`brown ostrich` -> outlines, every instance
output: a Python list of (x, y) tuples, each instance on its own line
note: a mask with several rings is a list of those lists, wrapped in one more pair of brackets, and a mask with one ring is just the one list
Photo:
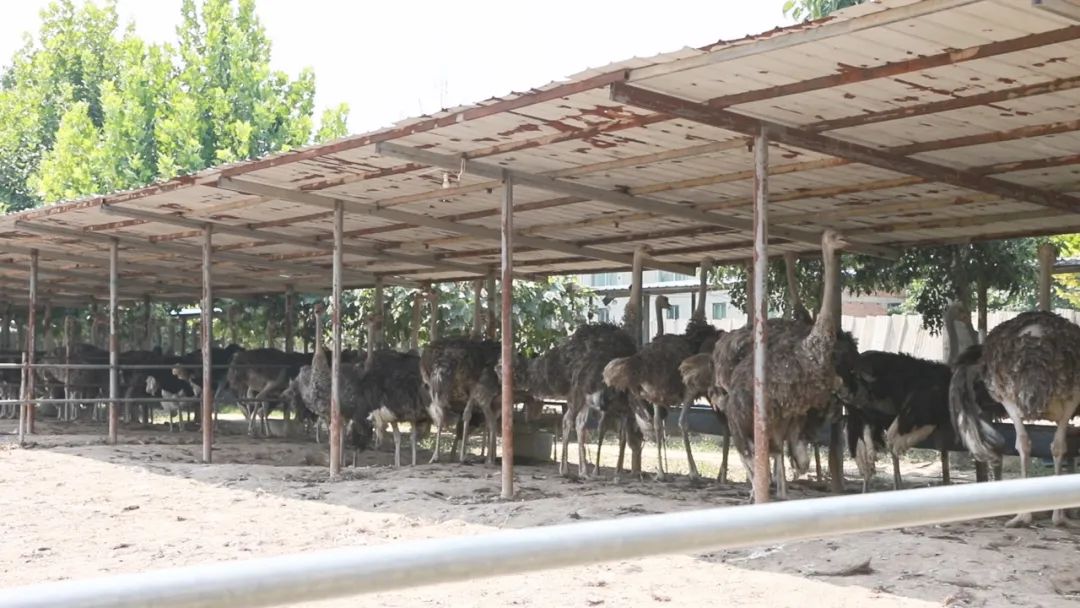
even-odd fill
[[(969, 414), (957, 416), (957, 429), (966, 446), (979, 459), (993, 459), (1001, 437), (978, 415), (970, 415), (981, 409), (976, 401), (976, 392), (971, 385), (975, 377), (981, 377), (990, 396), (1004, 407), (1016, 430), (1016, 449), (1020, 456), (1022, 477), (1027, 477), (1031, 449), (1030, 440), (1024, 422), (1028, 420), (1050, 420), (1058, 425), (1051, 446), (1055, 475), (1060, 475), (1067, 448), (1066, 435), (1070, 420), (1080, 403), (1080, 327), (1051, 312), (1025, 312), (995, 327), (987, 336), (979, 361), (957, 368), (973, 372), (958, 379), (955, 375), (953, 397), (958, 403), (952, 403), (953, 411)], [(1031, 524), (1032, 513), (1019, 513), (1007, 523), (1007, 528)], [(1055, 525), (1069, 524), (1063, 510), (1054, 510), (1052, 520)], [(955, 387), (958, 380), (967, 381), (968, 387)]]
[(711, 351), (720, 332), (705, 320), (705, 304), (711, 263), (707, 259), (702, 265), (696, 307), (684, 333), (664, 335), (662, 310), (668, 306), (666, 297), (657, 297), (656, 304), (658, 335), (634, 354), (613, 360), (604, 367), (604, 381), (608, 386), (632, 394), (634, 404), (651, 405), (651, 410), (639, 407), (638, 419), (643, 431), (650, 433), (657, 445), (657, 479), (663, 480), (666, 476), (663, 454), (665, 442), (663, 424), (665, 410), (679, 406), (681, 412), (679, 422), (691, 478), (699, 477), (690, 442), (688, 416), (690, 408), (698, 396), (688, 391), (679, 366), (692, 355)]
[[(770, 438), (770, 451), (777, 455), (777, 492), (779, 497), (786, 498), (786, 482), (783, 457), (783, 445), (789, 443), (799, 473), (809, 468), (809, 458), (803, 442), (808, 419), (814, 414), (823, 419), (834, 406), (833, 393), (843, 384), (836, 372), (835, 347), (837, 342), (836, 317), (839, 271), (837, 251), (846, 244), (841, 235), (833, 230), (826, 230), (821, 237), (824, 266), (824, 284), (821, 308), (808, 333), (806, 324), (793, 321), (769, 324), (766, 367), (769, 372), (766, 379)], [(725, 411), (731, 424), (732, 437), (748, 471), (752, 476), (754, 407), (753, 398), (753, 362), (751, 356), (743, 356), (728, 375), (729, 396), (725, 401)], [(718, 343), (714, 360), (718, 381), (729, 362), (722, 355), (731, 351), (730, 346), (722, 348), (723, 341)]]
[(571, 428), (575, 429), (578, 443), (579, 476), (588, 477), (596, 473), (600, 466), (598, 449), (596, 466), (590, 473), (586, 449), (587, 437), (586, 425), (591, 411), (600, 411), (600, 428), (608, 414), (630, 412), (626, 394), (603, 385), (603, 368), (613, 359), (633, 353), (636, 349), (633, 339), (626, 331), (612, 324), (601, 323), (580, 326), (572, 335), (540, 356), (515, 366), (515, 388), (527, 392), (533, 399), (550, 398), (565, 398), (567, 402), (563, 417), (559, 470), (562, 475), (568, 474), (568, 447)]

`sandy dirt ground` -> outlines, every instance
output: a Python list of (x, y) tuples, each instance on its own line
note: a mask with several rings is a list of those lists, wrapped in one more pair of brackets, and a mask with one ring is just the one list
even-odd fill
[[(537, 526), (747, 503), (749, 488), (743, 484), (692, 483), (682, 475), (670, 481), (573, 481), (558, 476), (551, 465), (517, 467), (519, 497), (510, 502), (498, 500), (498, 470), (479, 464), (443, 464), (393, 469), (389, 452), (369, 452), (337, 482), (327, 481), (325, 444), (222, 434), (213, 465), (200, 465), (197, 434), (125, 429), (122, 446), (104, 446), (102, 426), (42, 424), (25, 448), (15, 447), (13, 421), (0, 421), (0, 510), (4, 521), (0, 557), (0, 588), (46, 581), (149, 570), (213, 560), (232, 560), (338, 547), (481, 533), (503, 528)], [(352, 599), (307, 604), (313, 606), (706, 606), (1044, 606), (1077, 606), (1080, 595), (1080, 532), (1055, 529), (1043, 520), (1031, 529), (1005, 530), (1000, 519), (718, 552), (714, 554), (660, 557), (442, 585)], [(912, 485), (933, 484), (937, 469), (926, 462), (905, 464), (905, 479)], [(824, 495), (815, 482), (793, 483), (793, 493), (802, 498)], [(856, 491), (855, 476), (849, 472), (849, 489)]]

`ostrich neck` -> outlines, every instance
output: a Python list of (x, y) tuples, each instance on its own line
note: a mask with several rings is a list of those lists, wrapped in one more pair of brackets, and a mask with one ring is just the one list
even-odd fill
[(657, 303), (655, 307), (656, 322), (657, 330), (657, 335), (664, 335), (664, 328), (663, 309), (660, 304), (661, 300), (657, 299)]
[(826, 342), (830, 344), (835, 342), (837, 330), (837, 309), (839, 305), (839, 296), (838, 292), (839, 272), (838, 256), (832, 251), (823, 256), (824, 270), (824, 278), (823, 295), (820, 309), (809, 338)]
[(795, 265), (796, 261), (795, 255), (788, 254), (784, 256), (785, 262), (785, 269), (791, 318), (798, 318), (797, 311), (804, 308), (800, 297)]

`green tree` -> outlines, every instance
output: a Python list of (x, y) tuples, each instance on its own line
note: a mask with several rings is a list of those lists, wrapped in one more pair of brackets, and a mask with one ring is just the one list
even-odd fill
[(19, 210), (36, 204), (135, 187), (222, 163), (252, 158), (344, 135), (348, 109), (343, 103), (323, 112), (320, 126), (314, 123), (315, 77), (309, 69), (294, 78), (270, 68), (271, 43), (257, 17), (254, 0), (184, 0), (175, 45), (151, 45), (138, 38), (131, 27), (120, 31), (115, 2), (75, 4), (72, 0), (56, 0), (45, 9), (37, 37), (28, 37), (0, 78), (0, 205)]
[(814, 20), (822, 18), (837, 10), (860, 4), (867, 0), (787, 0), (783, 6), (783, 13), (797, 21)]

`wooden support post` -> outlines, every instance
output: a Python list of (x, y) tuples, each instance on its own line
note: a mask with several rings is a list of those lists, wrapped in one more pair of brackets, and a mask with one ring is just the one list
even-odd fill
[(767, 208), (768, 190), (768, 134), (763, 128), (754, 141), (755, 163), (754, 194), (754, 238), (752, 283), (753, 287), (753, 387), (754, 419), (753, 500), (759, 504), (768, 502), (770, 482), (770, 448), (767, 400), (766, 369), (766, 357), (767, 283), (768, 261), (767, 247), (768, 233)]
[(633, 256), (630, 296), (624, 311), (624, 328), (631, 331), (636, 345), (640, 348), (644, 343), (643, 322), (642, 317), (647, 317), (647, 312), (644, 308), (642, 284), (643, 271), (646, 252), (645, 246), (638, 246), (635, 250)]
[(202, 366), (201, 426), (202, 436), (202, 461), (209, 464), (212, 460), (212, 455), (214, 423), (213, 416), (214, 401), (212, 352), (213, 342), (213, 309), (214, 303), (212, 289), (212, 227), (208, 223), (203, 229), (202, 258), (201, 342)]
[[(149, 294), (143, 295), (143, 324), (143, 348), (148, 351), (153, 350), (154, 346), (152, 327), (152, 315), (151, 310), (152, 300)], [(159, 345), (163, 348), (164, 345)]]
[(439, 291), (436, 285), (430, 285), (428, 292), (428, 300), (430, 308), (429, 329), (429, 338), (428, 343), (430, 344), (438, 339), (439, 303)]
[(501, 351), (502, 373), (501, 400), (502, 428), (502, 490), (501, 495), (504, 500), (512, 499), (514, 495), (513, 468), (514, 451), (513, 446), (513, 351), (512, 297), (513, 273), (513, 180), (509, 172), (504, 172), (503, 178), (504, 194), (502, 203), (501, 242), (502, 299), (501, 316)]
[(35, 408), (34, 404), (35, 392), (35, 375), (32, 368), (35, 361), (37, 343), (36, 336), (36, 316), (39, 258), (39, 253), (36, 249), (31, 251), (30, 264), (28, 317), (27, 322), (26, 349), (27, 353), (25, 370), (26, 378), (25, 385), (26, 389), (25, 396), (25, 434), (35, 434)]
[(294, 288), (291, 284), (286, 286), (285, 305), (284, 334), (284, 351), (291, 354), (294, 350), (294, 338), (296, 318), (295, 301), (296, 301)]
[(378, 350), (386, 346), (384, 327), (385, 309), (384, 286), (382, 277), (376, 277), (374, 288), (374, 313), (372, 321), (373, 325), (372, 341), (369, 345), (369, 351)]
[(486, 297), (487, 301), (486, 312), (486, 330), (485, 334), (487, 339), (494, 340), (497, 338), (499, 324), (497, 320), (496, 309), (496, 297), (495, 293), (496, 279), (494, 269), (491, 269), (486, 278)]
[(341, 342), (342, 338), (341, 325), (343, 249), (343, 222), (344, 210), (342, 201), (337, 201), (334, 206), (333, 227), (334, 248), (332, 266), (332, 311), (331, 320), (333, 341), (332, 348), (331, 373), (332, 377), (330, 403), (330, 478), (337, 478), (340, 474), (342, 462), (342, 422), (340, 398), (341, 384)]
[(710, 276), (714, 262), (712, 258), (707, 257), (701, 261), (699, 268), (699, 287), (694, 304), (694, 310), (692, 318), (701, 321), (705, 321), (707, 317), (706, 306), (707, 294), (710, 283)]
[(483, 316), (482, 293), (483, 285), (483, 281), (479, 279), (475, 279), (472, 283), (473, 291), (473, 315), (471, 333), (472, 339), (478, 339), (482, 336)]
[[(828, 459), (828, 465), (830, 477), (830, 487), (832, 492), (836, 494), (842, 494), (844, 490), (843, 463), (843, 424), (841, 420), (837, 420), (830, 425), (830, 437)], [(842, 295), (843, 291), (842, 280), (843, 273), (841, 271), (835, 285), (834, 299), (835, 303), (834, 315), (835, 321), (835, 330), (838, 336), (842, 329)], [(840, 266), (840, 259), (835, 262)], [(834, 254), (839, 258), (840, 253)]]
[(1039, 298), (1038, 303), (1040, 311), (1048, 311), (1052, 310), (1052, 273), (1053, 267), (1056, 257), (1056, 251), (1054, 245), (1050, 243), (1044, 243), (1039, 246), (1038, 250), (1039, 268), (1040, 272), (1039, 279)]
[(118, 404), (119, 392), (118, 359), (119, 351), (118, 272), (118, 260), (119, 242), (114, 239), (109, 242), (109, 335), (108, 343), (109, 357), (109, 391), (108, 418), (108, 444), (117, 445), (120, 409)]
[(977, 298), (978, 296), (977, 309), (978, 337), (980, 344), (985, 342), (988, 330), (988, 286), (985, 278), (980, 278), (977, 283)]
[(424, 299), (427, 293), (430, 289), (430, 284), (425, 284), (425, 286), (414, 291), (412, 304), (411, 315), (409, 346), (410, 350), (419, 351), (419, 335), (422, 318)]

